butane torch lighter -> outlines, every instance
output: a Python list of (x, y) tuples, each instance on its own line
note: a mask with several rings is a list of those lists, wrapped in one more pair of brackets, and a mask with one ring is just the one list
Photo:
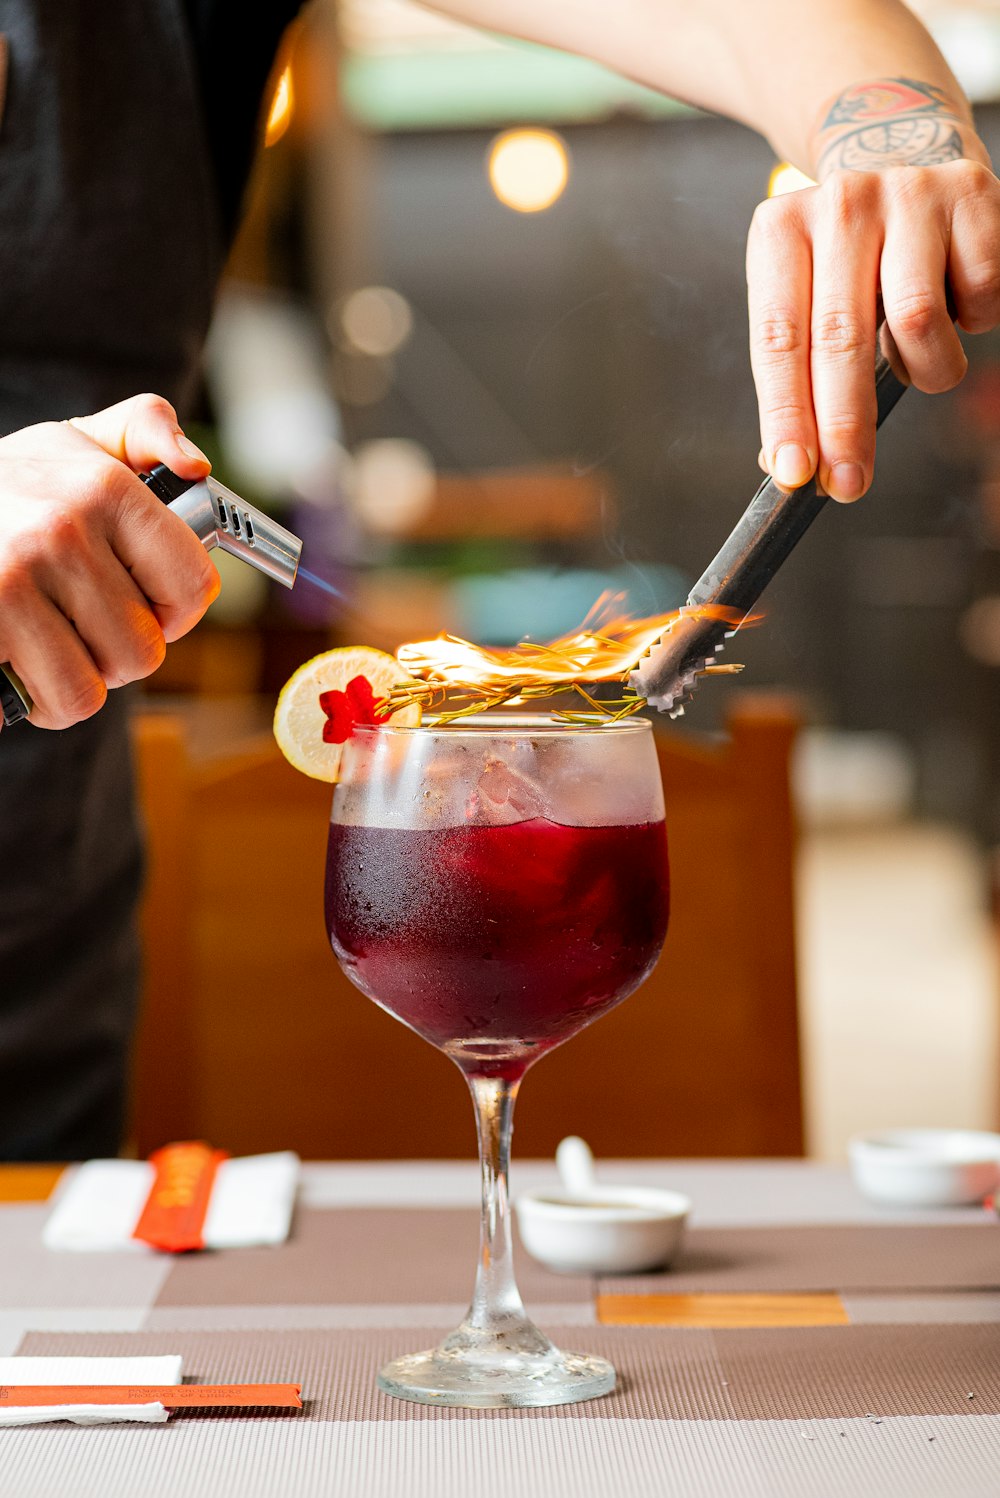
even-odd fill
[[(191, 528), (208, 551), (217, 547), (245, 561), (266, 575), (289, 588), (294, 584), (302, 548), (300, 539), (210, 476), (201, 480), (183, 480), (164, 465), (158, 465), (150, 473), (138, 475), (162, 501)], [(9, 664), (0, 666), (0, 708), (4, 725), (10, 726), (30, 716), (32, 705), (28, 692)]]

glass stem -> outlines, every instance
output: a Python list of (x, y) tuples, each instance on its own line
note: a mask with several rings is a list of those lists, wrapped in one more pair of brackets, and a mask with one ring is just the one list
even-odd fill
[(508, 1184), (508, 1172), (513, 1110), (519, 1084), (482, 1076), (468, 1076), (478, 1124), (482, 1193), (482, 1204), (479, 1260), (472, 1302), (465, 1325), (480, 1331), (501, 1335), (525, 1324), (527, 1319), (514, 1276)]

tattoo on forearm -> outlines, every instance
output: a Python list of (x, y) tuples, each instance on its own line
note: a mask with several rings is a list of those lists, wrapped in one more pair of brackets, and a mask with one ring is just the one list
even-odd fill
[(873, 124), (846, 134), (832, 144), (821, 156), (818, 165), (821, 173), (835, 169), (872, 171), (897, 166), (930, 166), (961, 158), (965, 152), (960, 133), (951, 124), (921, 117), (903, 117), (885, 123)]
[(817, 165), (818, 176), (836, 170), (874, 171), (901, 166), (932, 166), (964, 157), (965, 147), (958, 127), (966, 118), (965, 111), (935, 85), (906, 78), (884, 78), (857, 84), (841, 93), (830, 105), (817, 134), (827, 137), (827, 143), (819, 149)]
[(901, 115), (947, 115), (957, 117), (958, 111), (942, 90), (933, 85), (904, 78), (885, 78), (853, 86), (838, 96), (820, 127), (823, 131), (840, 124), (873, 122)]

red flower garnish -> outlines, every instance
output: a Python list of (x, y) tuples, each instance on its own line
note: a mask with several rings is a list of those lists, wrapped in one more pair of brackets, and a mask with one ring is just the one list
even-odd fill
[(323, 742), (328, 743), (343, 744), (350, 736), (356, 726), (378, 726), (380, 720), (376, 712), (385, 699), (375, 697), (372, 686), (365, 676), (359, 675), (351, 680), (344, 691), (336, 689), (319, 694), (319, 704), (327, 718), (323, 728)]

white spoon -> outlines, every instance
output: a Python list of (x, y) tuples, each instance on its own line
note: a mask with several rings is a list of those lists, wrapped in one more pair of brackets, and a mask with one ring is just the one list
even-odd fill
[(557, 1169), (563, 1186), (568, 1195), (584, 1197), (595, 1194), (597, 1187), (595, 1163), (592, 1152), (586, 1142), (579, 1136), (567, 1136), (558, 1145), (555, 1156)]

